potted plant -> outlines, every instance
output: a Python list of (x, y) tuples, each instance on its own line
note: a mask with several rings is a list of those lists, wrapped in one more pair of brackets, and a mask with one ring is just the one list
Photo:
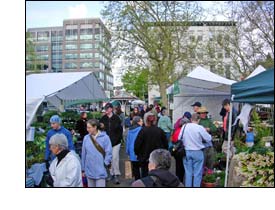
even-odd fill
[(212, 187), (216, 187), (216, 178), (215, 174), (207, 174), (203, 176), (202, 183), (202, 187), (209, 187), (207, 188)]

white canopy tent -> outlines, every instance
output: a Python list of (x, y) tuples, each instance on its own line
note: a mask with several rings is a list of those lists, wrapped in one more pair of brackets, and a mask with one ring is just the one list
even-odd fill
[(213, 120), (220, 120), (221, 118), (219, 114), (221, 107), (222, 101), (226, 98), (230, 98), (230, 86), (236, 81), (227, 79), (211, 72), (199, 66), (196, 68), (185, 77), (179, 80), (179, 85), (180, 93), (174, 95), (174, 101), (173, 120), (174, 124), (178, 118), (182, 117), (183, 113), (187, 111), (193, 113), (192, 104), (197, 101), (201, 102), (203, 106), (206, 106)]
[(246, 78), (244, 79), (248, 79), (257, 75), (262, 72), (266, 70), (265, 68), (260, 65)]
[(64, 101), (81, 100), (85, 99), (88, 100), (105, 100), (107, 98), (103, 89), (96, 78), (93, 73), (89, 72), (76, 72), (72, 73), (53, 73), (33, 74), (26, 76), (26, 129), (28, 129), (33, 120), (37, 110), (42, 102), (45, 100), (47, 101), (57, 108), (61, 110), (64, 105)]

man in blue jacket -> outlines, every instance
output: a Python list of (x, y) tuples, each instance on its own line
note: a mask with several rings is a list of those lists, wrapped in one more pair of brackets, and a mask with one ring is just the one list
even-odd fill
[(72, 138), (72, 136), (71, 132), (62, 126), (61, 125), (61, 118), (57, 115), (53, 115), (50, 119), (51, 127), (52, 129), (48, 131), (46, 138), (46, 142), (45, 159), (47, 167), (49, 166), (49, 161), (52, 161), (55, 157), (55, 155), (51, 154), (50, 148), (49, 145), (49, 141), (52, 136), (58, 133), (59, 134), (64, 134), (66, 137), (68, 141), (68, 144), (69, 150), (75, 150)]
[(139, 163), (137, 159), (136, 155), (134, 151), (134, 145), (138, 134), (142, 128), (143, 122), (142, 118), (139, 116), (135, 116), (133, 119), (132, 124), (133, 122), (133, 126), (129, 129), (127, 137), (126, 151), (127, 155), (129, 155), (133, 170), (133, 174), (135, 178), (135, 180), (137, 180), (141, 178), (140, 173), (140, 168)]

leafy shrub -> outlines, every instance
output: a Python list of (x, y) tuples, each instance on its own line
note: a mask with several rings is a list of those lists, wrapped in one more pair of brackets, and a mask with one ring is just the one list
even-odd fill
[(241, 153), (239, 154), (234, 156), (238, 161), (239, 163), (237, 167), (235, 168), (238, 176), (242, 176), (246, 179), (242, 184), (242, 186), (247, 187), (274, 187), (274, 152), (269, 152), (264, 155), (258, 154), (254, 152), (250, 154), (248, 153)]

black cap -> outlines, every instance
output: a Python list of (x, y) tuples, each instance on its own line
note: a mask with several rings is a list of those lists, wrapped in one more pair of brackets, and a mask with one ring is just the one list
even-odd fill
[(113, 108), (113, 107), (112, 103), (107, 103), (104, 108), (106, 110), (109, 108)]
[(201, 107), (202, 106), (200, 102), (196, 102), (192, 105), (190, 106), (196, 106)]

